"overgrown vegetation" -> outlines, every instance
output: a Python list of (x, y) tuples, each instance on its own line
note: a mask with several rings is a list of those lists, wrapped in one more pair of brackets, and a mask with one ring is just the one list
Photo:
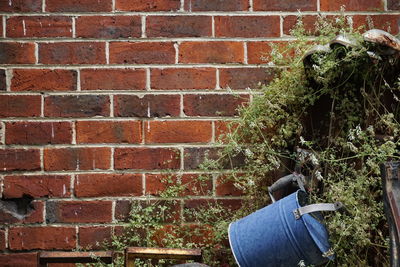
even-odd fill
[[(125, 226), (125, 234), (116, 236), (111, 244), (114, 249), (121, 250), (129, 245), (140, 246), (158, 246), (188, 248), (199, 247), (204, 250), (206, 263), (212, 266), (234, 265), (227, 241), (227, 224), (271, 203), (266, 189), (274, 180), (294, 170), (295, 165), (306, 161), (303, 154), (298, 154), (298, 148), (306, 150), (309, 163), (302, 165), (302, 173), (308, 176), (311, 197), (314, 202), (331, 202), (340, 201), (346, 206), (346, 212), (326, 214), (325, 220), (336, 257), (335, 261), (328, 264), (334, 266), (388, 266), (388, 233), (383, 207), (380, 173), (380, 164), (386, 161), (399, 159), (400, 114), (398, 97), (400, 92), (399, 60), (383, 55), (373, 58), (367, 53), (369, 49), (377, 49), (364, 42), (360, 33), (352, 28), (344, 17), (339, 17), (328, 23), (326, 18), (320, 18), (316, 26), (317, 36), (311, 39), (300, 22), (292, 33), (297, 38), (284, 47), (280, 45), (273, 48), (271, 66), (280, 70), (275, 80), (257, 91), (251, 104), (240, 109), (240, 118), (229, 125), (230, 131), (219, 140), (224, 147), (219, 158), (210, 160), (203, 164), (204, 175), (199, 180), (205, 182), (208, 175), (215, 174), (234, 158), (244, 158), (244, 164), (233, 166), (224, 175), (225, 182), (231, 183), (243, 193), (242, 209), (230, 210), (216, 201), (202, 209), (188, 211), (183, 217), (191, 217), (195, 223), (185, 223), (173, 213), (166, 211), (167, 207), (162, 203), (146, 206), (134, 205), (129, 222)], [(354, 46), (337, 45), (327, 52), (314, 53), (309, 59), (311, 63), (304, 67), (302, 57), (315, 44), (326, 45), (338, 34), (342, 34), (358, 43)], [(165, 181), (169, 186), (161, 197), (165, 199), (176, 199), (188, 184)]]

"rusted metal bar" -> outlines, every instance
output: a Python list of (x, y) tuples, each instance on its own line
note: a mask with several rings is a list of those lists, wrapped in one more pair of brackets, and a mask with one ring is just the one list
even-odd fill
[(188, 249), (166, 248), (155, 248), (133, 247), (128, 247), (125, 251), (125, 267), (134, 267), (134, 263), (135, 259), (140, 259), (138, 258), (147, 259), (167, 259), (188, 260), (202, 261), (202, 253), (201, 249)]
[(99, 251), (97, 252), (40, 252), (38, 256), (39, 266), (44, 267), (49, 263), (95, 263), (101, 261), (108, 264), (113, 262), (113, 251)]
[(400, 161), (394, 162), (387, 162), (382, 165), (381, 169), (383, 186), (384, 196), (384, 204), (386, 216), (388, 220), (390, 235), (391, 263), (391, 267), (400, 267), (400, 172)]

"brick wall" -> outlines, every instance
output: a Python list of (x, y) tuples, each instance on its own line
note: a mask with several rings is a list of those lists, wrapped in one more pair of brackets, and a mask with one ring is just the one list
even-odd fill
[[(95, 245), (97, 241), (110, 237), (114, 225), (126, 215), (130, 200), (151, 196), (156, 199), (164, 186), (159, 181), (166, 169), (170, 169), (188, 183), (196, 178), (199, 163), (224, 128), (225, 122), (237, 115), (236, 108), (252, 99), (246, 87), (253, 87), (259, 82), (268, 83), (272, 77), (264, 72), (269, 67), (262, 58), (268, 57), (269, 43), (291, 41), (289, 30), (294, 25), (299, 9), (305, 14), (305, 26), (311, 29), (318, 13), (338, 15), (341, 5), (347, 5), (346, 12), (356, 26), (365, 24), (369, 16), (377, 27), (398, 34), (400, 17), (400, 1), (394, 0), (147, 0), (0, 0), (0, 166), (1, 192), (3, 200), (33, 197), (32, 208), (25, 217), (16, 217), (0, 209), (0, 251), (0, 266), (7, 262), (12, 266), (27, 266), (35, 260), (31, 250), (71, 250), (81, 246)], [(240, 200), (240, 195), (229, 185), (219, 184), (217, 175), (213, 175), (204, 194), (189, 190), (185, 193), (190, 199), (180, 199), (181, 205), (173, 208), (180, 211), (184, 208), (196, 207), (208, 199), (221, 199), (232, 204)], [(23, 252), (16, 258), (8, 253)]]

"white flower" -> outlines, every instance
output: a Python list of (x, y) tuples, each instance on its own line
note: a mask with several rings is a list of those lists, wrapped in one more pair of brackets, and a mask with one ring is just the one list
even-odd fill
[(305, 260), (300, 260), (298, 264), (299, 267), (306, 267), (306, 265), (304, 261)]
[(320, 181), (323, 180), (323, 177), (320, 171), (317, 170), (315, 173), (315, 177)]

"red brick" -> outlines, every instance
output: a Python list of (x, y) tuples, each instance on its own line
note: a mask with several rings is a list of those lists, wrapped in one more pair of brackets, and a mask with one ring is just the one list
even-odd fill
[(102, 245), (106, 242), (111, 242), (112, 231), (112, 227), (79, 227), (79, 245), (84, 248), (87, 249), (100, 249), (104, 247)]
[(0, 171), (11, 171), (30, 170), (32, 171), (40, 169), (40, 155), (39, 150), (35, 149), (27, 149), (29, 150), (21, 149), (0, 149)]
[(53, 12), (103, 12), (112, 11), (112, 0), (70, 0), (66, 1), (62, 0), (46, 0), (46, 11)]
[(238, 89), (247, 89), (245, 88), (257, 89), (259, 84), (268, 84), (275, 76), (273, 71), (269, 71), (272, 69), (260, 68), (225, 68), (220, 70), (220, 86), (223, 88), (230, 88), (235, 90)]
[[(264, 42), (260, 41), (262, 42), (248, 42), (247, 45), (248, 63), (251, 64), (264, 64), (268, 63), (271, 59), (270, 52), (271, 54), (272, 49), (271, 44), (275, 44), (279, 47), (285, 47), (287, 46), (287, 42), (283, 41), (269, 42)], [(288, 52), (286, 53), (289, 55), (292, 53)]]
[[(6, 234), (4, 229), (0, 229), (0, 251), (4, 251), (6, 247)], [(1, 258), (1, 253), (0, 255), (0, 260)]]
[(85, 174), (83, 175), (78, 175), (75, 181), (75, 195), (78, 197), (99, 197), (122, 196), (141, 196), (143, 192), (142, 191), (142, 174)]
[(178, 169), (180, 166), (180, 155), (179, 150), (175, 149), (165, 148), (115, 148), (114, 157), (114, 161), (115, 169), (143, 169), (147, 170), (158, 169)]
[(190, 147), (184, 149), (184, 170), (192, 170), (201, 168), (201, 165), (207, 160), (218, 160), (221, 168), (225, 169), (229, 169), (241, 167), (245, 164), (245, 159), (243, 155), (239, 154), (233, 157), (228, 158), (224, 158), (221, 152), (221, 148), (213, 147)]
[(76, 91), (77, 76), (76, 71), (70, 70), (65, 70), (57, 69), (53, 70), (45, 69), (13, 69), (13, 75), (11, 81), (11, 91)]
[(116, 0), (115, 7), (116, 5), (116, 10), (123, 11), (143, 11), (147, 12), (152, 11), (175, 11), (179, 10), (180, 6), (180, 0), (151, 0), (141, 1), (121, 0)]
[(23, 144), (27, 145), (42, 144), (71, 144), (72, 140), (72, 127), (70, 122), (6, 122), (6, 144)]
[(4, 1), (0, 1), (0, 11), (3, 12), (10, 12), (14, 13), (25, 12), (41, 12), (42, 8), (42, 0), (18, 0), (6, 1), (2, 0)]
[(0, 42), (0, 64), (34, 64), (36, 60), (35, 53), (35, 45), (32, 43), (27, 43), (7, 42)]
[(122, 38), (141, 37), (141, 20), (139, 16), (83, 16), (76, 19), (76, 36), (86, 38), (104, 38), (111, 39)]
[(20, 253), (4, 254), (0, 254), (0, 262), (2, 267), (37, 267), (37, 261), (38, 255), (37, 257), (37, 252), (33, 252), (31, 253)]
[(213, 94), (201, 95), (184, 95), (184, 113), (188, 116), (237, 116), (238, 114), (237, 109), (241, 106), (246, 104), (250, 100), (248, 95)]
[(204, 175), (192, 174), (184, 174), (179, 179), (176, 175), (158, 174), (146, 174), (146, 195), (160, 196), (172, 186), (176, 187), (178, 191), (176, 191), (176, 196), (199, 196), (210, 195), (212, 191), (212, 177)]
[(295, 0), (297, 1), (289, 0), (254, 0), (253, 5), (254, 12), (255, 11), (316, 11), (317, 9), (317, 1), (315, 0)]
[(56, 43), (39, 43), (39, 62), (45, 64), (106, 64), (105, 53), (105, 44), (98, 42), (60, 42)]
[(388, 10), (400, 10), (400, 2), (397, 0), (388, 0), (388, 3), (387, 4)]
[(304, 26), (304, 28), (308, 34), (315, 34), (315, 24), (317, 21), (317, 16), (309, 15), (302, 16), (300, 17), (293, 15), (288, 15), (290, 16), (285, 16), (283, 22), (283, 33), (287, 35), (291, 35), (290, 31), (293, 30), (297, 22), (298, 22), (300, 18)]
[(244, 195), (244, 192), (235, 186), (235, 182), (234, 181), (223, 176), (222, 177), (218, 177), (216, 185), (216, 195), (219, 196), (240, 196)]
[(77, 139), (77, 143), (140, 143), (142, 139), (142, 129), (140, 121), (80, 121), (76, 123)]
[(75, 249), (76, 240), (75, 227), (46, 227), (40, 226), (38, 227), (18, 227), (10, 228), (9, 233), (9, 244), (11, 250), (42, 249), (48, 250), (49, 249)]
[(21, 224), (38, 223), (42, 223), (44, 222), (43, 217), (44, 217), (43, 212), (44, 214), (44, 202), (42, 201), (32, 201), (30, 204), (29, 209), (28, 207), (25, 215), (17, 214), (15, 217), (12, 213), (8, 212), (7, 212), (3, 209), (0, 210), (0, 224)]
[(144, 127), (145, 129), (145, 143), (149, 144), (154, 143), (206, 143), (211, 141), (212, 135), (212, 125), (210, 121), (147, 121)]
[(44, 112), (46, 117), (84, 117), (105, 116), (109, 116), (110, 112), (110, 101), (108, 96), (98, 95), (74, 95), (64, 96), (58, 95), (56, 96), (49, 96), (45, 98), (45, 103)]
[(175, 49), (173, 43), (167, 42), (110, 42), (110, 63), (115, 64), (171, 64), (175, 63)]
[(220, 213), (221, 220), (223, 218), (230, 219), (232, 215), (228, 210), (236, 210), (240, 208), (242, 201), (239, 199), (221, 199), (217, 200), (213, 199), (193, 199), (184, 201), (184, 218), (186, 222), (198, 222), (202, 219), (195, 215), (198, 212), (202, 213), (202, 211), (211, 209), (217, 206), (222, 207), (227, 210)]
[(2, 95), (0, 98), (0, 117), (36, 117), (40, 116), (41, 110), (41, 96), (25, 95)]
[(216, 141), (225, 143), (230, 141), (229, 140), (226, 134), (233, 134), (238, 126), (238, 124), (233, 121), (215, 121), (215, 137)]
[(190, 12), (195, 11), (245, 11), (249, 10), (249, 4), (248, 0), (240, 0), (220, 1), (198, 0), (189, 0), (185, 1), (185, 10)]
[(201, 16), (148, 16), (146, 24), (146, 33), (147, 37), (211, 37), (212, 33), (212, 28), (211, 26), (212, 22), (211, 17)]
[(72, 37), (72, 20), (70, 17), (56, 16), (15, 16), (8, 19), (7, 18), (6, 36), (14, 38), (21, 38), (33, 37), (37, 38), (46, 37)]
[(320, 7), (322, 12), (323, 11), (338, 11), (340, 10), (342, 6), (344, 6), (346, 11), (372, 11), (383, 10), (384, 8), (384, 1), (382, 0), (338, 0), (334, 1), (328, 0), (321, 0)]
[(112, 220), (112, 201), (48, 201), (46, 205), (46, 222), (49, 223), (110, 223)]
[(184, 90), (193, 89), (214, 89), (216, 84), (216, 73), (215, 69), (209, 68), (178, 68), (174, 69), (169, 68), (165, 69), (151, 69), (151, 89), (171, 90), (175, 90), (180, 89)]
[(84, 90), (146, 90), (146, 73), (144, 69), (84, 69), (80, 71), (81, 89)]
[(243, 63), (244, 59), (244, 50), (242, 42), (218, 41), (213, 41), (211, 42), (184, 42), (180, 45), (179, 50), (179, 62), (182, 63)]
[(83, 170), (110, 169), (110, 161), (111, 153), (110, 148), (99, 148), (48, 148), (44, 150), (44, 166), (45, 170), (49, 171), (62, 170)]
[(6, 82), (6, 71), (4, 69), (0, 69), (0, 91), (6, 91), (7, 87)]
[(31, 196), (35, 198), (50, 197), (70, 197), (70, 176), (66, 175), (14, 175), (12, 176), (5, 176), (3, 182), (4, 186), (3, 191), (3, 198), (11, 199), (12, 198), (22, 198), (24, 194)]
[(115, 95), (114, 98), (115, 107), (114, 110), (114, 115), (118, 117), (139, 117), (143, 118), (158, 117), (165, 117), (167, 116), (176, 117), (180, 115), (180, 95), (146, 95), (142, 97), (134, 95)]
[[(365, 30), (376, 29), (381, 29), (389, 32), (395, 35), (399, 33), (400, 24), (400, 15), (381, 14), (383, 15), (356, 15), (352, 16), (353, 20), (353, 26), (354, 28), (365, 27)], [(369, 21), (372, 22), (372, 25), (369, 25)]]
[(280, 20), (279, 16), (219, 16), (215, 18), (215, 35), (218, 37), (280, 37)]
[[(133, 207), (139, 207), (144, 208), (151, 207), (153, 208), (154, 216), (161, 214), (165, 215), (161, 219), (158, 215), (156, 218), (162, 222), (171, 222), (176, 221), (180, 219), (180, 202), (175, 200), (141, 200), (137, 201), (121, 200), (117, 200), (115, 208), (115, 218), (119, 221), (128, 222), (130, 217), (130, 213)], [(160, 207), (165, 207), (165, 209), (161, 211)]]

